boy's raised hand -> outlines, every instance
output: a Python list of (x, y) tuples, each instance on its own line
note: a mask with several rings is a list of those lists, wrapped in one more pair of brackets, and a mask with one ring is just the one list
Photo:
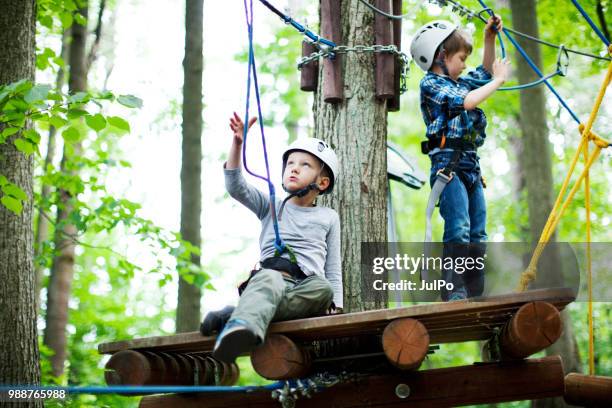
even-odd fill
[(503, 28), (503, 24), (502, 19), (499, 15), (494, 15), (488, 19), (485, 29), (485, 39), (493, 39), (496, 35), (499, 31), (500, 33)]
[(507, 59), (498, 59), (493, 62), (492, 68), (492, 75), (494, 79), (499, 79), (503, 83), (508, 79), (510, 72), (510, 61)]
[[(230, 129), (232, 130), (234, 138), (233, 140), (237, 145), (241, 145), (243, 141), (244, 125), (242, 119), (238, 116), (236, 112), (234, 112), (232, 117), (230, 117)], [(251, 117), (249, 120), (247, 132), (251, 127), (256, 121), (258, 117)]]

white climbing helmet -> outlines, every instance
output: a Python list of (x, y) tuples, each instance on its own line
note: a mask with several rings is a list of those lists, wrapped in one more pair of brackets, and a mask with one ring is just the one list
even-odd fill
[(339, 166), (337, 157), (335, 153), (328, 143), (316, 138), (302, 138), (296, 140), (290, 145), (287, 148), (282, 155), (283, 165), (282, 169), (284, 174), (284, 172), (289, 154), (294, 151), (304, 151), (313, 155), (319, 159), (328, 167), (331, 172), (331, 177), (330, 186), (321, 194), (328, 194), (332, 191), (339, 173)]
[(459, 27), (450, 21), (442, 20), (436, 20), (428, 23), (418, 29), (413, 38), (411, 43), (410, 50), (413, 59), (422, 70), (427, 71), (432, 66), (437, 48)]

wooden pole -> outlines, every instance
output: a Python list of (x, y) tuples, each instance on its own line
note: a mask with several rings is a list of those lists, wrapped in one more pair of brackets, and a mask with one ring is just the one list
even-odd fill
[(406, 318), (396, 320), (388, 324), (383, 333), (382, 338), (383, 349), (389, 361), (398, 368), (406, 370), (418, 368), (427, 354), (430, 341), (429, 335), (424, 325), (415, 319)]
[[(387, 103), (388, 112), (395, 112), (400, 110), (400, 96), (401, 72), (402, 64), (399, 58), (395, 57), (394, 60), (395, 64), (394, 75), (394, 96)], [(402, 23), (402, 19), (393, 19), (393, 42), (397, 48), (397, 49), (401, 51), (401, 43)], [(393, 15), (402, 15), (402, 0), (392, 0), (393, 6)]]
[[(504, 402), (562, 396), (564, 392), (564, 376), (561, 358), (557, 355), (547, 358), (475, 365), (431, 370), (403, 372), (394, 374), (365, 377), (351, 382), (340, 383), (328, 389), (313, 394), (311, 398), (300, 398), (296, 405), (302, 408), (342, 407), (425, 407), (430, 408)], [(279, 406), (278, 402), (271, 399), (269, 389), (245, 393), (210, 393), (186, 396), (176, 395), (150, 396), (142, 398), (140, 408), (161, 408), (169, 407), (192, 408), (200, 407), (215, 408), (226, 408), (250, 406), (275, 408)]]
[(612, 377), (584, 375), (575, 373), (570, 373), (565, 378), (565, 391), (564, 398), (567, 403), (574, 405), (593, 407), (610, 407), (612, 404)]
[[(300, 70), (301, 72), (301, 82), (300, 87), (302, 91), (311, 92), (316, 91), (318, 83), (319, 65), (318, 61), (316, 59), (302, 66)], [(307, 57), (318, 50), (311, 42), (303, 41), (302, 44), (302, 57)]]
[[(388, 99), (393, 98), (395, 93), (394, 89), (395, 73), (395, 55), (388, 53), (375, 53), (376, 69), (376, 97), (379, 99)], [(391, 19), (378, 13), (375, 13), (375, 43), (378, 45), (390, 45), (394, 44), (393, 37), (393, 25)], [(384, 12), (389, 13), (392, 11), (391, 0), (375, 0), (375, 6)]]
[(524, 358), (545, 349), (551, 345), (561, 336), (562, 330), (562, 324), (559, 311), (552, 305), (546, 302), (531, 302), (520, 307), (519, 309), (505, 327), (500, 337), (500, 350), (503, 358)]
[(311, 360), (307, 352), (294, 343), (291, 339), (283, 335), (271, 334), (266, 339), (263, 345), (255, 349), (251, 355), (251, 360), (253, 367), (258, 374), (265, 378), (273, 380), (281, 380), (301, 377), (307, 374), (311, 365)]
[[(325, 102), (332, 103), (340, 103), (343, 99), (343, 89), (344, 87), (342, 75), (342, 55), (336, 54), (335, 59), (325, 58), (323, 62), (323, 93)], [(321, 0), (320, 4), (321, 12), (321, 35), (338, 45), (342, 44), (341, 21), (341, 0)]]

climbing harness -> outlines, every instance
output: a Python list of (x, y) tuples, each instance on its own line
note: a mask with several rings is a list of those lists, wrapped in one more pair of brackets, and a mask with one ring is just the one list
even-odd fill
[(395, 55), (399, 61), (401, 66), (401, 70), (400, 77), (401, 81), (400, 88), (400, 94), (403, 94), (407, 89), (406, 81), (410, 70), (410, 57), (405, 53), (401, 51), (394, 45), (374, 45), (370, 46), (362, 45), (348, 46), (340, 45), (326, 50), (322, 50), (301, 58), (298, 61), (297, 67), (300, 69), (305, 65), (322, 57), (327, 58), (337, 54), (346, 54), (350, 52), (354, 52), (358, 54), (365, 53), (389, 53)]

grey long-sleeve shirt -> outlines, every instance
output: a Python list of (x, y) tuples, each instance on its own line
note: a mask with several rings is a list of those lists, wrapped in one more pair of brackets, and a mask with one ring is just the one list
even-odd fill
[[(293, 249), (299, 266), (304, 273), (308, 276), (315, 274), (326, 278), (330, 283), (334, 291), (333, 301), (337, 307), (343, 307), (343, 294), (340, 245), (340, 224), (338, 214), (332, 209), (324, 207), (305, 207), (297, 206), (287, 202), (283, 211), (282, 217), (279, 221), (279, 231), (283, 241)], [(260, 260), (274, 256), (274, 249), (275, 236), (269, 204), (269, 196), (247, 183), (241, 172), (240, 167), (235, 169), (224, 169), (226, 188), (230, 196), (254, 212), (261, 221), (262, 229), (259, 240), (261, 253)], [(282, 200), (276, 200), (277, 215), (280, 207)], [(288, 253), (281, 255), (288, 258)]]

